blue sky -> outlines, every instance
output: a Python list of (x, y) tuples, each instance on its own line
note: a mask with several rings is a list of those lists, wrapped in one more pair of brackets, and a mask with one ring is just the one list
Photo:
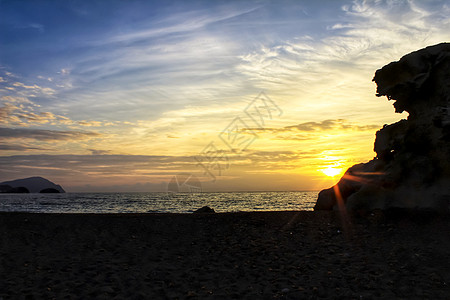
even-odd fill
[[(135, 110), (134, 105), (144, 105), (156, 115), (171, 106), (186, 105), (169, 92), (168, 85), (175, 95), (184, 93), (183, 87), (190, 89), (207, 81), (208, 89), (221, 89), (221, 85), (234, 84), (233, 88), (226, 88), (229, 92), (239, 94), (238, 89), (252, 89), (254, 94), (260, 89), (248, 83), (244, 86), (232, 82), (244, 79), (235, 68), (243, 60), (239, 57), (265, 47), (270, 48), (286, 41), (304, 36), (319, 38), (327, 33), (327, 28), (340, 20), (334, 11), (340, 6), (333, 0), (324, 5), (322, 1), (319, 7), (307, 6), (300, 2), (287, 2), (283, 5), (278, 2), (193, 2), (107, 1), (35, 1), (31, 1), (24, 5), (20, 2), (11, 1), (2, 3), (2, 24), (0, 33), (2, 48), (1, 63), (5, 71), (13, 71), (27, 84), (44, 84), (66, 99), (64, 105), (57, 100), (39, 96), (35, 99), (38, 104), (55, 103), (68, 110), (74, 106), (80, 111), (80, 118), (89, 116), (117, 120), (118, 115), (110, 110), (117, 108), (111, 101), (117, 102), (125, 111)], [(90, 102), (105, 97), (111, 105), (95, 111), (83, 109), (84, 102), (80, 103), (80, 94)], [(125, 105), (124, 97), (128, 97), (133, 92), (133, 102)], [(117, 92), (112, 98), (110, 92)], [(118, 117), (124, 120), (130, 117)]]
[[(259, 130), (258, 139), (244, 157), (232, 158), (234, 165), (210, 190), (246, 189), (253, 184), (255, 189), (266, 187), (268, 182), (276, 182), (268, 189), (307, 189), (324, 187), (322, 169), (332, 167), (344, 169), (354, 163), (371, 158), (375, 128), (407, 116), (394, 114), (390, 102), (374, 97), (375, 87), (371, 80), (376, 69), (412, 51), (441, 42), (450, 41), (450, 1), (0, 1), (0, 151), (3, 167), (1, 181), (30, 174), (47, 176), (81, 191), (87, 182), (105, 189), (107, 184), (147, 183), (162, 186), (177, 172), (196, 170), (185, 158), (196, 155), (226, 127), (263, 90), (283, 111), (283, 116), (270, 122), (271, 130)], [(76, 154), (79, 167), (51, 163)], [(98, 170), (109, 168), (115, 172), (92, 171), (91, 155), (102, 155)], [(123, 155), (127, 163), (136, 157), (135, 167), (124, 172), (117, 155)], [(173, 162), (168, 169), (159, 163), (161, 154)], [(142, 164), (142, 154), (158, 164)], [(271, 153), (265, 161), (258, 158)], [(33, 160), (39, 163), (39, 167), (31, 165)]]

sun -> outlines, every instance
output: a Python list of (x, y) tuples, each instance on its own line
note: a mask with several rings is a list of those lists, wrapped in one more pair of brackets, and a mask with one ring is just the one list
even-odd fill
[(339, 174), (340, 174), (342, 170), (341, 168), (337, 168), (333, 167), (330, 166), (330, 167), (321, 170), (324, 174), (330, 177), (334, 177)]

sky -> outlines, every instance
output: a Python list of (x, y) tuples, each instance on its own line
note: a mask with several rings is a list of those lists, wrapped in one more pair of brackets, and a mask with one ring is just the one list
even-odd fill
[(318, 190), (333, 185), (349, 166), (372, 159), (375, 132), (383, 126), (407, 117), (407, 113), (395, 114), (391, 102), (375, 96), (376, 85), (371, 81), (376, 70), (412, 51), (450, 40), (450, 1), (101, 1), (0, 1), (0, 181), (39, 175), (61, 185), (69, 192), (164, 191), (173, 178), (197, 178), (204, 191)]

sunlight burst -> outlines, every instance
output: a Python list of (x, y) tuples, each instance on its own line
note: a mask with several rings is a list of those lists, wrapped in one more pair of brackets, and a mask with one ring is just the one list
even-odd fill
[(337, 168), (333, 167), (330, 166), (330, 167), (321, 170), (324, 174), (330, 177), (334, 177), (339, 174), (340, 174), (342, 169), (341, 168)]

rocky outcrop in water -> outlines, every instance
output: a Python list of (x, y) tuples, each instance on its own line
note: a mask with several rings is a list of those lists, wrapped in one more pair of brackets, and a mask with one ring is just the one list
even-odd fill
[(408, 54), (396, 62), (391, 63), (376, 71), (373, 81), (377, 84), (377, 97), (385, 96), (390, 100), (394, 100), (395, 111), (399, 113), (406, 111), (410, 114), (407, 119), (385, 126), (376, 133), (374, 149), (377, 155), (371, 162), (356, 165), (348, 169), (342, 178), (334, 187), (320, 191), (314, 210), (346, 209), (352, 211), (368, 211), (376, 209), (423, 209), (437, 211), (448, 211), (450, 202), (450, 43), (443, 43)]
[(29, 190), (25, 187), (20, 186), (18, 187), (12, 187), (9, 185), (0, 185), (0, 193), (29, 193)]
[(206, 214), (215, 213), (215, 210), (211, 208), (208, 206), (203, 206), (203, 207), (198, 209), (193, 212), (193, 213), (198, 214)]

